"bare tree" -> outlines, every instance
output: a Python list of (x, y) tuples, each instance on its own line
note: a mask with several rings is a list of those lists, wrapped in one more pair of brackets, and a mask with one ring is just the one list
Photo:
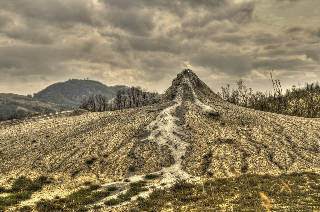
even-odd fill
[(88, 98), (84, 100), (80, 106), (80, 108), (85, 109), (91, 111), (99, 111), (116, 110), (120, 110), (124, 109), (144, 106), (156, 103), (160, 101), (160, 96), (158, 93), (145, 91), (138, 87), (130, 87), (132, 88), (125, 89), (118, 91), (116, 95), (112, 101), (108, 101), (106, 97), (100, 94), (94, 95), (89, 96)]

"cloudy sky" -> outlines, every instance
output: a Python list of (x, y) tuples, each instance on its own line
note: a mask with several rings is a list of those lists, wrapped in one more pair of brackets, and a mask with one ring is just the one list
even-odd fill
[(284, 86), (303, 84), (320, 79), (320, 23), (320, 0), (1, 0), (0, 5), (0, 93), (12, 92), (21, 94), (34, 93), (55, 82), (67, 80), (71, 78), (86, 78), (98, 80), (108, 85), (124, 84), (144, 87), (150, 90), (162, 92), (171, 84), (171, 80), (188, 64), (213, 90), (217, 91), (221, 85), (232, 83), (241, 78), (250, 86), (257, 90), (270, 88), (269, 73), (273, 68), (274, 77), (281, 80)]

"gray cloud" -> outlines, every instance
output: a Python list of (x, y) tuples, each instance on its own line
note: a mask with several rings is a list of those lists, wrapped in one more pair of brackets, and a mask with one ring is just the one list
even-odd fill
[(6, 26), (11, 23), (12, 23), (12, 22), (11, 18), (7, 15), (2, 13), (0, 13), (0, 28), (2, 28)]
[(205, 8), (209, 9), (221, 7), (227, 5), (231, 1), (227, 0), (178, 0), (174, 1), (166, 0), (138, 0), (134, 1), (120, 0), (100, 0), (103, 2), (107, 5), (111, 7), (117, 7), (122, 9), (126, 9), (135, 8), (135, 9), (144, 7), (158, 9), (166, 11), (174, 12), (178, 11), (177, 15), (181, 15), (185, 13), (183, 11), (187, 8)]
[(9, 47), (0, 47), (0, 69), (2, 73), (7, 73), (11, 75), (29, 75), (42, 74), (45, 70), (45, 75), (54, 75), (60, 71), (53, 69), (58, 66), (60, 62), (64, 60), (68, 56), (64, 50), (47, 47), (40, 47), (18, 46), (11, 46)]
[(307, 58), (310, 58), (315, 61), (320, 62), (320, 51), (318, 50), (319, 51), (311, 50), (307, 50), (306, 53)]
[(81, 0), (70, 0), (66, 1), (60, 0), (50, 0), (46, 1), (38, 0), (19, 0), (17, 1), (1, 1), (0, 8), (5, 8), (5, 9), (16, 13), (24, 16), (22, 17), (30, 18), (34, 21), (45, 21), (51, 24), (65, 25), (65, 24), (77, 22), (87, 24), (95, 24), (93, 6), (91, 1)]
[[(310, 24), (306, 26), (291, 20), (290, 10), (295, 7), (295, 12), (299, 11), (295, 6), (299, 1), (285, 0), (261, 1), (209, 0), (92, 0), (16, 0), (16, 1), (0, 1), (0, 74), (5, 77), (0, 78), (0, 84), (7, 85), (7, 90), (15, 90), (15, 80), (22, 79), (26, 81), (39, 80), (38, 85), (74, 77), (88, 77), (102, 81), (108, 84), (120, 84), (139, 85), (163, 91), (177, 72), (182, 68), (182, 64), (186, 61), (206, 75), (211, 76), (213, 81), (225, 76), (230, 80), (246, 77), (255, 81), (254, 77), (262, 75), (271, 68), (294, 75), (299, 71), (316, 71), (320, 64), (320, 54), (316, 44), (320, 38), (320, 28)], [(281, 27), (272, 24), (278, 21), (289, 26)], [(302, 11), (296, 16), (302, 19), (307, 12)], [(279, 7), (282, 12), (281, 17), (273, 11), (279, 11)], [(272, 14), (272, 21), (268, 22), (268, 14)], [(261, 73), (253, 76), (253, 71)]]
[(135, 50), (139, 51), (143, 51), (162, 52), (174, 53), (176, 54), (181, 53), (181, 48), (179, 43), (175, 40), (168, 37), (160, 37), (156, 36), (158, 37), (147, 38), (135, 37), (128, 39), (131, 47)]
[(202, 15), (198, 17), (191, 17), (185, 21), (181, 22), (183, 23), (182, 27), (193, 27), (195, 26), (200, 27), (204, 27), (208, 25), (210, 23), (214, 21), (221, 21), (226, 20), (240, 24), (245, 23), (247, 23), (251, 21), (253, 17), (254, 5), (256, 5), (252, 2), (240, 4), (233, 4), (228, 1), (228, 3), (221, 4), (212, 10), (212, 9), (204, 11), (201, 10)]
[(198, 66), (202, 66), (207, 67), (212, 70), (218, 72), (223, 72), (232, 75), (240, 77), (245, 75), (249, 73), (251, 71), (252, 61), (251, 57), (247, 55), (243, 55), (238, 52), (225, 51), (223, 52), (218, 52), (214, 50), (209, 51), (205, 49), (205, 51), (198, 54), (191, 59), (192, 63), (197, 65)]
[(302, 66), (306, 66), (309, 64), (304, 61), (300, 59), (265, 59), (263, 60), (259, 60), (254, 62), (253, 67), (259, 69), (271, 70), (274, 69), (281, 69), (293, 71), (301, 69)]
[(294, 26), (296, 27), (292, 27), (287, 30), (288, 35), (289, 34), (296, 35), (294, 34), (299, 35), (303, 34), (301, 35), (303, 36), (309, 36), (313, 38), (318, 38), (316, 39), (320, 38), (320, 27), (318, 28), (309, 28), (298, 26)]
[(107, 21), (114, 27), (117, 27), (124, 30), (136, 35), (146, 35), (152, 31), (155, 25), (154, 24), (152, 18), (152, 14), (148, 11), (135, 10), (131, 9), (126, 10), (120, 9), (116, 10), (114, 9), (110, 9), (112, 10), (108, 10), (106, 17)]
[(54, 41), (52, 37), (49, 35), (49, 31), (48, 31), (41, 29), (36, 29), (30, 28), (26, 26), (18, 26), (16, 27), (5, 28), (2, 30), (2, 34), (3, 33), (10, 38), (24, 41), (32, 43), (46, 44), (50, 44)]

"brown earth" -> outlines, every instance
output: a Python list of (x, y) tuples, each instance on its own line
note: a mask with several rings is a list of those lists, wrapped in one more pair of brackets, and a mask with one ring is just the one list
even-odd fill
[[(92, 181), (102, 185), (107, 186), (114, 181), (125, 188), (124, 178), (140, 180), (142, 175), (162, 172), (162, 180), (154, 184), (155, 187), (170, 187), (175, 182), (182, 179), (194, 182), (203, 177), (209, 177), (220, 178), (238, 176), (249, 173), (274, 175), (285, 173), (309, 171), (318, 173), (320, 166), (320, 161), (318, 156), (320, 151), (320, 119), (316, 119), (293, 117), (253, 110), (236, 106), (222, 100), (215, 94), (190, 70), (185, 70), (179, 74), (165, 94), (162, 102), (155, 105), (119, 111), (75, 114), (55, 117), (48, 119), (31, 121), (26, 120), (20, 123), (0, 123), (0, 185), (7, 186), (11, 181), (19, 176), (26, 176), (33, 178), (40, 176), (47, 176), (54, 179), (53, 183), (45, 188), (45, 192), (57, 194), (64, 196), (80, 187), (85, 181)], [(104, 211), (109, 210), (107, 206)]]

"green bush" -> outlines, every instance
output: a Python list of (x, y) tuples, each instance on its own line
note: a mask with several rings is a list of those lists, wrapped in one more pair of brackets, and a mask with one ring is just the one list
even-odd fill
[(151, 180), (156, 179), (160, 177), (160, 175), (156, 174), (147, 174), (144, 178), (147, 180)]
[(43, 185), (50, 183), (52, 181), (49, 181), (47, 177), (43, 176), (40, 177), (34, 180), (32, 180), (24, 176), (21, 176), (14, 181), (10, 189), (3, 189), (2, 193), (3, 192), (5, 192), (9, 193), (9, 195), (4, 197), (0, 197), (0, 206), (1, 210), (5, 210), (6, 207), (12, 206), (17, 204), (24, 200), (30, 199), (33, 192), (34, 192), (38, 191), (42, 189)]
[(19, 207), (19, 212), (31, 212), (32, 210), (33, 209), (29, 206), (24, 206), (20, 208)]
[(1, 186), (0, 187), (0, 194), (3, 193), (7, 192), (6, 191), (6, 188), (5, 188)]
[(111, 200), (107, 200), (105, 203), (105, 205), (110, 206), (112, 206), (117, 205), (121, 203), (121, 200), (119, 199), (109, 199)]
[(0, 206), (4, 207), (11, 206), (18, 204), (21, 201), (26, 200), (30, 198), (32, 193), (29, 191), (19, 191), (4, 197), (0, 197)]
[(62, 198), (51, 200), (43, 200), (38, 202), (36, 206), (37, 210), (46, 212), (47, 211), (57, 211), (62, 210), (63, 207), (65, 209), (63, 210), (72, 211), (85, 211), (89, 210), (86, 207), (86, 206), (94, 203), (105, 198), (106, 197), (110, 195), (110, 191), (94, 191), (102, 187), (99, 185), (89, 185), (89, 188), (83, 188), (71, 194), (64, 198)]
[[(131, 199), (131, 198), (137, 195), (142, 192), (147, 191), (148, 191), (148, 189), (144, 187), (148, 184), (147, 183), (146, 181), (140, 181), (136, 182), (130, 183), (130, 188), (124, 193), (120, 194), (117, 198), (113, 199), (111, 199), (105, 202), (105, 204), (109, 206), (116, 205), (117, 205), (124, 202), (132, 200)], [(113, 191), (114, 188), (111, 187)]]
[(37, 182), (34, 182), (30, 179), (23, 176), (20, 177), (14, 181), (14, 182), (11, 189), (13, 191), (11, 192), (26, 191), (36, 191), (41, 189), (41, 184)]
[(108, 191), (113, 192), (113, 191), (117, 191), (119, 189), (115, 186), (110, 186), (109, 188), (108, 186)]
[(91, 185), (89, 186), (89, 190), (94, 191), (92, 190), (96, 190), (100, 188), (101, 188), (101, 186), (96, 184)]

